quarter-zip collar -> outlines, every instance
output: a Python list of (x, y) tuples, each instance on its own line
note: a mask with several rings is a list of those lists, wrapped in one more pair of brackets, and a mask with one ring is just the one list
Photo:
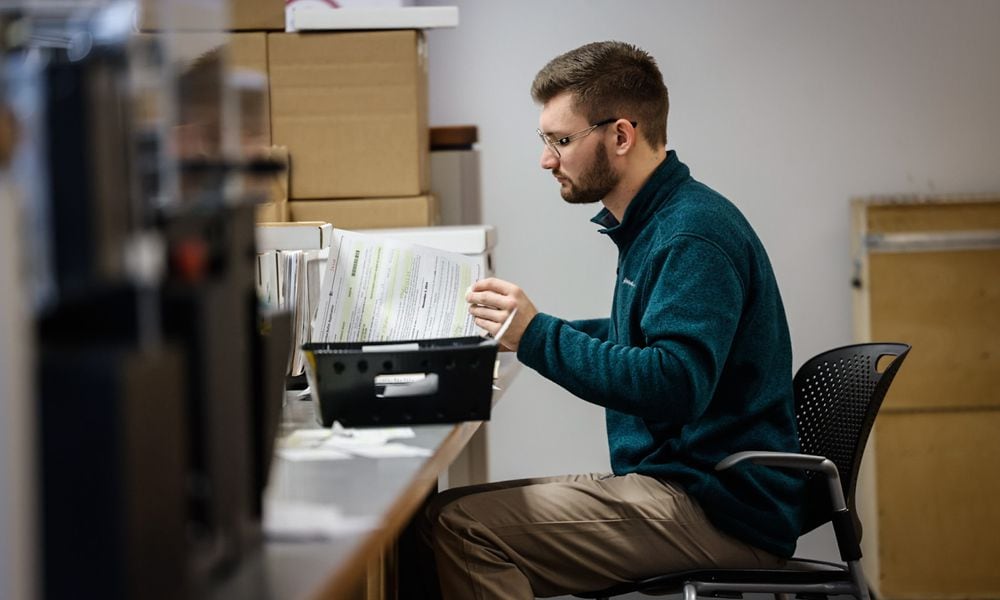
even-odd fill
[(646, 182), (628, 205), (620, 223), (606, 207), (590, 220), (601, 227), (598, 233), (607, 234), (621, 251), (640, 232), (647, 222), (663, 203), (668, 201), (679, 186), (691, 177), (688, 167), (679, 160), (675, 151), (671, 150), (664, 159), (651, 174)]

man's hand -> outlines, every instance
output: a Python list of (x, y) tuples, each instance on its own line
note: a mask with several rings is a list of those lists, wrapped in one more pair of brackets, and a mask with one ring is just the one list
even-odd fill
[(500, 345), (510, 350), (516, 351), (525, 330), (538, 311), (520, 287), (509, 282), (495, 278), (487, 278), (474, 283), (466, 299), (470, 304), (469, 311), (475, 318), (476, 325), (495, 335), (512, 311), (518, 310), (509, 327), (500, 340)]

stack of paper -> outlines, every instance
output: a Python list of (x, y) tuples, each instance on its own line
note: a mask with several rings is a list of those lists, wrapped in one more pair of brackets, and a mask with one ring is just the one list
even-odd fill
[(311, 339), (311, 324), (317, 310), (318, 300), (333, 230), (329, 223), (286, 223), (262, 224), (257, 226), (258, 270), (257, 286), (259, 299), (265, 306), (274, 309), (291, 311), (293, 321), (293, 335), (289, 353), (288, 374), (294, 376), (301, 375), (304, 371), (305, 359), (300, 347)]
[(465, 298), (469, 286), (484, 276), (480, 259), (403, 242), (386, 237), (335, 229), (314, 324), (312, 340), (316, 342), (346, 342), (393, 341), (470, 336), (479, 333)]

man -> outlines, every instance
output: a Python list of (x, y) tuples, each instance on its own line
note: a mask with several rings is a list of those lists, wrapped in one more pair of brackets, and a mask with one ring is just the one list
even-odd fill
[(552, 60), (535, 77), (531, 94), (540, 105), (541, 166), (554, 174), (566, 202), (604, 204), (594, 220), (619, 249), (618, 274), (610, 318), (568, 322), (538, 311), (521, 288), (504, 280), (488, 279), (476, 283), (467, 297), (477, 324), (493, 334), (516, 308), (516, 313), (501, 342), (524, 363), (582, 399), (605, 407), (612, 473), (525, 480), (450, 490), (435, 497), (425, 511), (425, 532), (433, 551), (444, 598), (530, 598), (599, 589), (617, 583), (695, 567), (773, 567), (792, 554), (799, 529), (800, 478), (779, 469), (747, 465), (723, 472), (713, 470), (719, 459), (741, 450), (797, 451), (788, 327), (773, 272), (760, 241), (734, 205), (692, 177), (673, 151), (666, 152), (667, 90), (654, 59), (638, 48), (617, 41), (588, 44)]

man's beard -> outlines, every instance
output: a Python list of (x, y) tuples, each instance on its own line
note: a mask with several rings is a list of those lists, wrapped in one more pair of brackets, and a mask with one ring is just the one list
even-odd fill
[(565, 187), (560, 191), (563, 198), (567, 203), (578, 204), (585, 204), (598, 202), (608, 195), (618, 184), (622, 177), (612, 169), (606, 149), (602, 145), (598, 145), (596, 150), (593, 164), (590, 170), (582, 175), (578, 184), (571, 181), (569, 186)]

